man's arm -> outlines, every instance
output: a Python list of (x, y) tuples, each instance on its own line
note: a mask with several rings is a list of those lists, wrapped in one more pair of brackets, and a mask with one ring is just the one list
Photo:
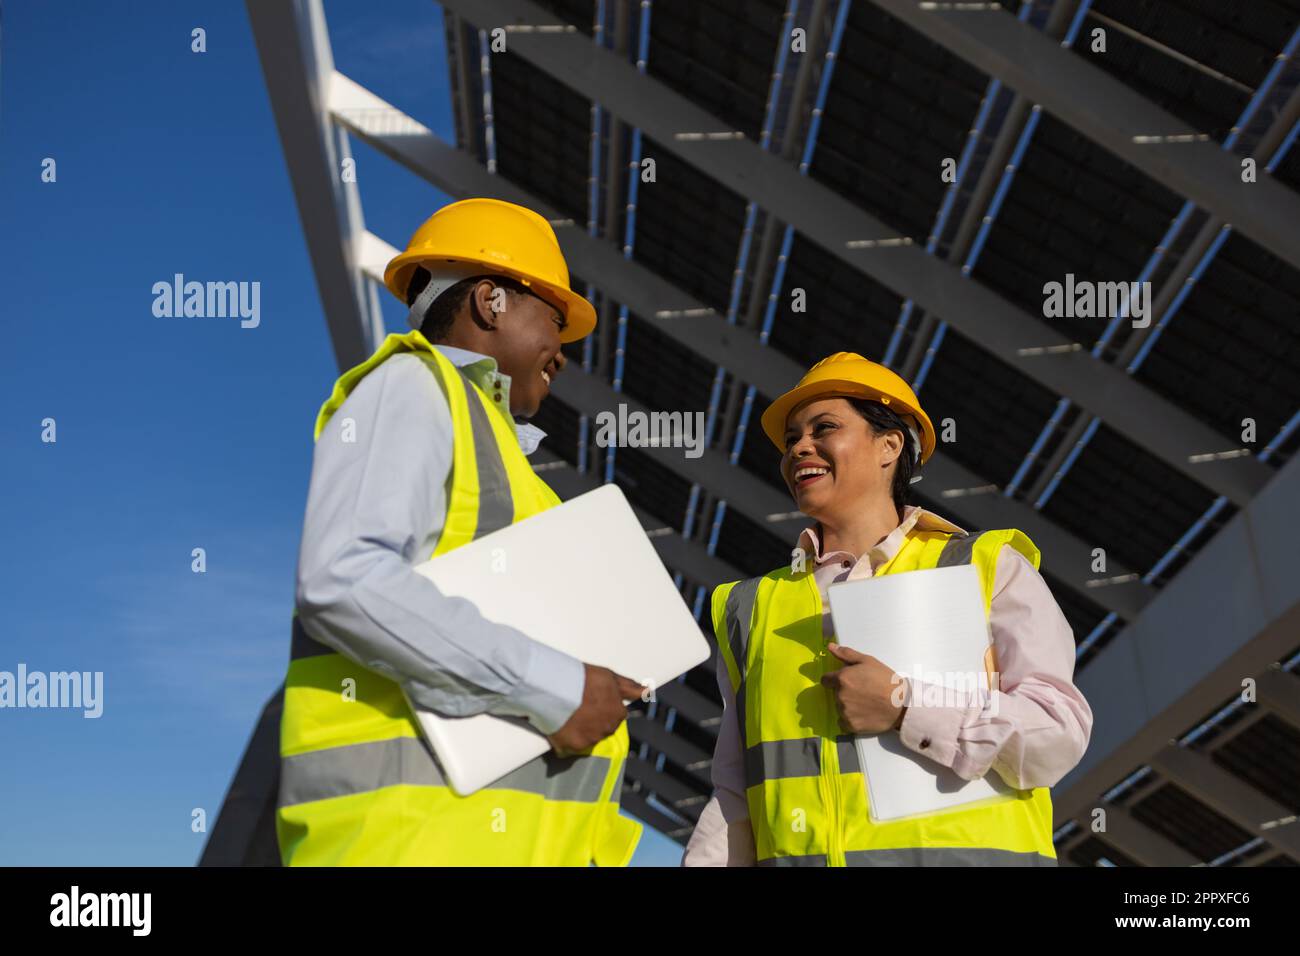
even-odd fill
[(446, 483), (452, 464), (453, 426), (446, 400), (430, 369), (415, 355), (396, 355), (365, 377), (331, 419), (316, 442), (297, 576), (296, 602), (301, 623), (310, 636), (356, 662), (401, 684), (417, 705), (456, 717), (482, 713), (527, 717), (541, 732), (551, 734), (566, 722), (582, 700), (585, 668), (577, 659), (539, 643), (514, 628), (487, 621), (470, 601), (446, 595), (412, 568), (431, 556), (446, 518)]
[(744, 757), (734, 698), (724, 659), (718, 654), (717, 679), (724, 706), (711, 771), (714, 792), (702, 812), (683, 856), (681, 866), (753, 866), (756, 862), (756, 852), (745, 794)]
[(989, 621), (998, 662), (1001, 689), (989, 695), (973, 694), (964, 706), (933, 706), (933, 700), (944, 700), (945, 689), (910, 679), (899, 735), (903, 745), (952, 769), (963, 779), (974, 780), (993, 768), (1009, 786), (1021, 789), (1053, 786), (1080, 761), (1089, 741), (1093, 718), (1089, 704), (1072, 681), (1076, 648), (1072, 631), (1042, 577), (1024, 557), (1012, 547), (1004, 546), (999, 553)]

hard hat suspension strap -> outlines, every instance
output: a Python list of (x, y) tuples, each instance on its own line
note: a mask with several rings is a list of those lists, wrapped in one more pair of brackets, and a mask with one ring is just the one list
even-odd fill
[(486, 273), (486, 269), (481, 263), (445, 263), (434, 269), (430, 269), (428, 263), (423, 266), (431, 275), (430, 281), (412, 304), (408, 313), (408, 323), (412, 329), (418, 330), (422, 325), (429, 307), (441, 294), (462, 280)]

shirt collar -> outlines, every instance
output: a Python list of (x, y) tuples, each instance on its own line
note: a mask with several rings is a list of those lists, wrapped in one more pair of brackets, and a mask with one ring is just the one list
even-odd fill
[[(936, 530), (966, 536), (968, 532), (944, 518), (919, 506), (907, 505), (904, 509), (902, 522), (871, 550), (878, 559), (885, 561), (892, 559), (913, 529), (924, 531)], [(819, 523), (801, 531), (797, 547), (813, 556), (815, 563), (819, 565), (844, 552), (834, 552), (825, 556), (820, 551)], [(852, 555), (855, 560), (862, 556)]]
[[(430, 343), (490, 396), (494, 389), (488, 386), (492, 378), (499, 377), (501, 381), (502, 411), (513, 420), (509, 413), (509, 398), (510, 376), (499, 371), (497, 361), (491, 356), (448, 345)], [(529, 423), (514, 422), (516, 434), (522, 450), (525, 456), (531, 455), (548, 433)]]

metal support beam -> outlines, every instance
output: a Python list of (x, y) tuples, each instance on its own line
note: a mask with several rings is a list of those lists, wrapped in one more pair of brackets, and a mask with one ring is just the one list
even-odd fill
[[(575, 32), (509, 30), (513, 25), (554, 25), (555, 18), (530, 0), (447, 0), (443, 6), (480, 23), (505, 26), (510, 50), (588, 98), (599, 102), (672, 152), (762, 206), (832, 254), (906, 298), (939, 315), (994, 356), (1040, 384), (1100, 416), (1107, 424), (1167, 464), (1238, 504), (1243, 504), (1271, 478), (1271, 469), (1251, 456), (1193, 463), (1192, 457), (1223, 448), (1223, 438), (1191, 415), (1118, 370), (1101, 363), (1050, 324), (1023, 311), (987, 287), (965, 278), (957, 267), (929, 255), (909, 237), (899, 237), (880, 220), (847, 203), (831, 189), (804, 176), (779, 156), (769, 153), (682, 96)], [(892, 240), (884, 246), (861, 247), (864, 240)], [(1052, 43), (1031, 29), (1036, 41)]]
[(1235, 515), (1153, 600), (1139, 617), (1118, 634), (1075, 679), (1087, 699), (1099, 703), (1089, 747), (1081, 763), (1053, 789), (1057, 824), (1085, 813), (1107, 791), (1169, 742), (1188, 731), (1240, 690), (1243, 678), (1262, 673), (1294, 647), (1300, 628), (1300, 577), (1294, 573), (1294, 529), (1300, 526), (1300, 458), (1291, 460), (1260, 495)]
[(376, 293), (356, 267), (356, 245), (365, 231), (357, 185), (342, 180), (343, 163), (351, 158), (346, 134), (330, 122), (325, 91), (334, 69), (321, 0), (245, 0), (297, 205), (304, 235), (340, 371), (365, 361), (383, 335), (383, 321)]
[(1291, 811), (1225, 770), (1209, 758), (1187, 748), (1171, 745), (1162, 749), (1151, 762), (1154, 769), (1254, 837), (1259, 837), (1300, 862), (1300, 827), (1284, 826), (1262, 829), (1260, 824), (1291, 815)]
[(1201, 861), (1160, 834), (1136, 820), (1123, 806), (1107, 806), (1106, 811), (1106, 831), (1099, 835), (1103, 840), (1143, 866), (1186, 867), (1195, 865)]
[[(813, 71), (819, 67), (825, 69), (831, 31), (827, 15), (829, 0), (815, 0), (806, 25), (806, 50), (800, 61), (788, 107), (788, 112), (780, 144), (780, 155), (788, 162), (796, 162), (804, 144), (804, 113), (806, 108), (810, 118), (815, 105), (816, 89), (813, 85)], [(770, 288), (780, 240), (785, 224), (761, 212), (762, 228), (758, 254), (751, 269), (751, 288), (747, 307), (738, 322), (744, 327), (757, 330), (771, 294), (764, 295), (762, 290)], [(730, 448), (736, 433), (742, 406), (742, 381), (733, 377), (720, 415), (719, 447)]]
[(471, 52), (465, 48), (464, 28), (459, 17), (449, 15), (445, 18), (444, 29), (449, 71), (452, 81), (452, 103), (459, 149), (478, 155), (474, 145), (476, 125), (470, 103), (471, 75), (470, 68)]
[(1132, 89), (1003, 10), (984, 4), (921, 3), (917, 0), (871, 0), (877, 6), (986, 73), (999, 79), (1128, 163), (1225, 220), (1293, 267), (1300, 268), (1300, 241), (1295, 224), (1300, 221), (1300, 196), (1273, 180), (1261, 177), (1257, 183), (1243, 183), (1238, 158), (1224, 152), (1216, 142), (1150, 102)]
[[(797, 363), (777, 350), (762, 346), (753, 331), (730, 326), (722, 317), (634, 261), (624, 260), (614, 246), (588, 236), (582, 228), (562, 227), (556, 230), (572, 272), (597, 283), (608, 298), (623, 302), (672, 339), (750, 382), (762, 383), (765, 392), (791, 388), (804, 373)], [(502, 176), (489, 174), (472, 157), (440, 140), (434, 133), (336, 71), (331, 87), (330, 107), (335, 119), (368, 144), (454, 197), (481, 195), (522, 203), (550, 219), (560, 218), (548, 206)], [(1098, 588), (1090, 575), (1091, 547), (1020, 502), (994, 494), (974, 494), (951, 499), (953, 510), (974, 528), (1017, 527), (1032, 537), (1045, 555), (1044, 569), (1108, 610), (1131, 620), (1150, 598), (1150, 589), (1138, 581)], [(754, 520), (793, 540), (806, 521), (801, 515), (769, 523), (769, 515), (793, 512), (792, 502), (773, 488), (728, 463), (724, 455), (711, 450), (692, 463), (674, 449), (646, 449), (653, 454), (667, 454), (662, 463), (689, 481), (696, 481)], [(556, 394), (588, 415), (632, 401), (571, 363), (555, 382)], [(945, 501), (944, 489), (971, 489), (988, 483), (937, 450), (926, 466), (923, 487), (928, 498)], [(362, 267), (379, 275), (391, 247), (372, 236)], [(1119, 577), (1130, 573), (1130, 569), (1112, 566), (1108, 574)], [(579, 379), (588, 391), (584, 399), (575, 396)]]
[(666, 729), (663, 725), (648, 717), (643, 712), (635, 711), (628, 715), (627, 724), (629, 736), (635, 742), (644, 742), (689, 773), (703, 787), (712, 789), (710, 773), (712, 755)]
[(641, 783), (644, 788), (653, 791), (658, 798), (675, 811), (691, 820), (696, 821), (709, 796), (669, 775), (656, 770), (652, 763), (630, 753), (626, 761), (626, 776), (630, 779)]
[(620, 800), (620, 806), (627, 813), (637, 818), (672, 839), (684, 845), (695, 827), (690, 823), (682, 825), (655, 809), (648, 803), (645, 793), (636, 791), (625, 783)]
[(1260, 675), (1259, 706), (1247, 711), (1238, 718), (1234, 720), (1230, 726), (1218, 729), (1212, 740), (1206, 743), (1202, 752), (1213, 754), (1225, 747), (1238, 737), (1254, 728), (1269, 712), (1269, 705), (1265, 698), (1262, 684), (1264, 675)]
[(1257, 702), (1269, 711), (1287, 722), (1293, 729), (1300, 730), (1300, 677), (1276, 667), (1270, 667), (1257, 676)]
[[(627, 172), (624, 154), (624, 140), (627, 133), (617, 115), (607, 114), (606, 165), (603, 176), (605, 197), (604, 208), (603, 237), (608, 241), (617, 242), (619, 217), (626, 205)], [(603, 378), (608, 377), (614, 361), (616, 346), (616, 327), (614, 319), (619, 310), (606, 294), (599, 303), (599, 319), (596, 333), (595, 352), (595, 370)], [(618, 56), (626, 58), (631, 34), (632, 19), (629, 0), (609, 0), (613, 8), (613, 18), (609, 46)]]

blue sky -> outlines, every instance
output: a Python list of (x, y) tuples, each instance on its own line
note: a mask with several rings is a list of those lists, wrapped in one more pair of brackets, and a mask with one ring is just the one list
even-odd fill
[[(104, 715), (94, 720), (68, 710), (0, 710), (0, 864), (192, 865), (206, 836), (191, 831), (191, 810), (204, 807), (212, 823), (259, 709), (284, 675), (297, 546), (310, 466), (312, 422), (337, 373), (244, 5), (236, 0), (203, 3), (7, 0), (0, 23), (0, 287), (6, 336), (0, 433), (6, 622), (0, 642), (0, 669), (104, 671)], [(445, 137), (454, 140), (439, 8), (426, 0), (386, 0), (382, 5), (326, 0), (336, 67)], [(368, 228), (397, 247), (447, 197), (355, 141), (359, 185)], [(260, 325), (242, 329), (237, 318), (155, 318), (151, 286), (178, 273), (200, 281), (259, 281)], [(647, 828), (635, 864), (676, 865), (681, 848)], [(384, 294), (388, 328), (402, 331), (402, 310)], [(189, 49), (195, 26), (207, 30), (207, 53)], [(191, 572), (192, 549), (206, 551), (207, 573)], [(57, 442), (41, 442), (42, 421), (55, 419)], [(40, 179), (45, 158), (56, 160), (56, 182)]]

